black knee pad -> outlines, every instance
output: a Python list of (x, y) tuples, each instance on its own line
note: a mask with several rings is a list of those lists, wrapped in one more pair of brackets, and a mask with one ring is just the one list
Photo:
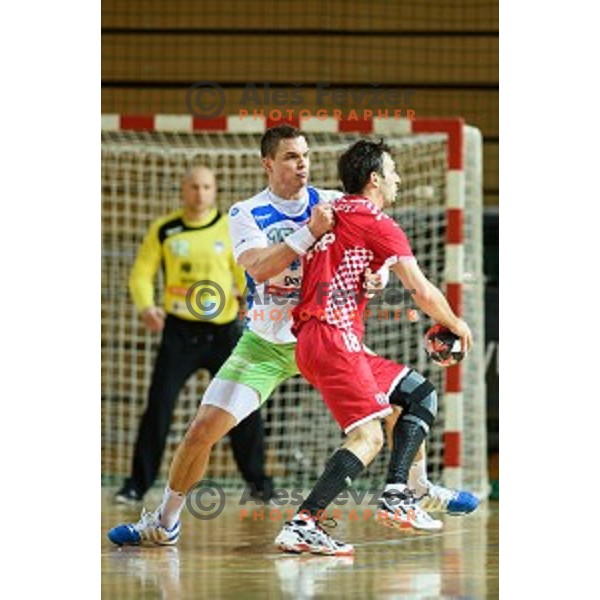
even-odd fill
[(392, 392), (389, 399), (390, 403), (403, 407), (401, 418), (416, 421), (427, 433), (434, 422), (437, 413), (437, 393), (432, 383), (415, 371), (410, 371), (401, 381)]

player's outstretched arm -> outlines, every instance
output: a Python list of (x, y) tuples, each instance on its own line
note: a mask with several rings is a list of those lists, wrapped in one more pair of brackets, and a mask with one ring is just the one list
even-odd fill
[(467, 323), (455, 314), (442, 292), (432, 283), (426, 277), (415, 260), (400, 260), (391, 267), (399, 278), (406, 289), (415, 291), (413, 297), (418, 306), (435, 321), (447, 327), (460, 338), (463, 352), (467, 352), (472, 348), (473, 340), (471, 331)]
[(246, 270), (257, 283), (261, 283), (279, 274), (296, 259), (298, 255), (303, 255), (317, 239), (332, 228), (334, 224), (333, 209), (328, 205), (317, 205), (313, 210), (309, 223), (291, 235), (283, 242), (267, 248), (251, 248), (241, 253), (238, 257), (237, 263)]

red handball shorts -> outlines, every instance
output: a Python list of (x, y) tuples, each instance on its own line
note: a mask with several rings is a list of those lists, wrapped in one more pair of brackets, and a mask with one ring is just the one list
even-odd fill
[(375, 418), (382, 418), (393, 412), (388, 397), (401, 379), (407, 374), (409, 369), (403, 365), (366, 352), (362, 344), (354, 333), (341, 330), (324, 322), (313, 318), (303, 323), (297, 334), (298, 341), (295, 353), (298, 367), (303, 376), (319, 391), (332, 414), (346, 434), (358, 426)]

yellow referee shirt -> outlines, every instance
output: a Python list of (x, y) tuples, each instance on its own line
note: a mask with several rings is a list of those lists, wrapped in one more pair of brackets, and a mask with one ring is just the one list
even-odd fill
[(179, 209), (153, 222), (138, 252), (129, 280), (129, 287), (132, 298), (139, 312), (154, 305), (154, 278), (161, 262), (165, 277), (164, 309), (168, 313), (187, 320), (200, 320), (220, 324), (229, 323), (237, 317), (239, 306), (238, 297), (245, 289), (244, 271), (235, 263), (228, 231), (228, 217), (214, 209), (200, 222), (190, 222), (184, 219), (183, 210)]

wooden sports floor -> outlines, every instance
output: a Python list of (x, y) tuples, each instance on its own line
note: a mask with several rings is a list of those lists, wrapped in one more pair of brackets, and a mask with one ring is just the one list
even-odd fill
[[(236, 497), (228, 497), (222, 513), (212, 520), (200, 520), (184, 509), (181, 538), (177, 547), (114, 547), (106, 537), (106, 531), (116, 523), (138, 521), (139, 509), (115, 506), (112, 502), (113, 489), (102, 490), (101, 546), (102, 560), (102, 597), (108, 599), (174, 599), (221, 598), (241, 600), (248, 598), (299, 599), (322, 598), (354, 598), (409, 599), (458, 598), (462, 599), (497, 598), (499, 585), (498, 569), (499, 565), (498, 530), (499, 506), (497, 502), (484, 503), (473, 515), (462, 517), (444, 517), (445, 529), (440, 533), (410, 534), (383, 527), (367, 512), (370, 508), (348, 505), (340, 508), (342, 516), (335, 529), (328, 529), (332, 535), (355, 545), (356, 555), (352, 558), (281, 554), (274, 549), (272, 542), (286, 516), (286, 508), (248, 504), (241, 508)], [(146, 502), (148, 508), (155, 508), (161, 493), (152, 491)]]

